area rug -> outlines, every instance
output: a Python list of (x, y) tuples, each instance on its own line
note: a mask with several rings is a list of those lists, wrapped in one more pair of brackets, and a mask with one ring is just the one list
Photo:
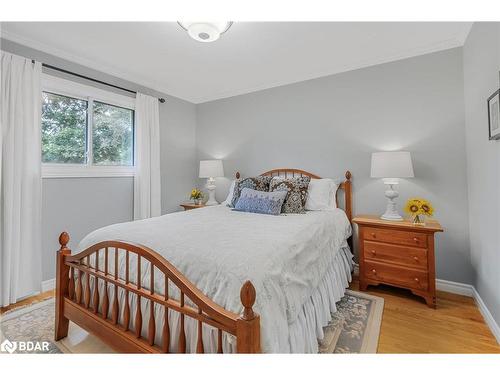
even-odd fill
[[(54, 312), (55, 314), (54, 297), (41, 302), (24, 307), (9, 311), (0, 316), (0, 353), (45, 353), (50, 354), (61, 353), (61, 351), (55, 343), (53, 339), (54, 335)], [(21, 345), (21, 343), (26, 346), (24, 349)], [(39, 347), (35, 347), (37, 343)]]
[(319, 353), (323, 354), (334, 353), (376, 353), (377, 350), (384, 304), (383, 298), (355, 291), (347, 290), (344, 296), (336, 305), (338, 310), (331, 315), (332, 319), (328, 326), (324, 327), (324, 337), (320, 343)]
[[(113, 353), (112, 349), (97, 338), (70, 322), (68, 337), (57, 342), (53, 341), (54, 329), (54, 298), (12, 311), (7, 312), (0, 317), (0, 341), (3, 352), (24, 353)], [(337, 304), (337, 312), (333, 313), (331, 322), (324, 329), (324, 337), (320, 344), (319, 353), (376, 353), (381, 323), (384, 302), (382, 298), (355, 291), (347, 290), (345, 295)], [(17, 344), (22, 342), (45, 343), (43, 347), (21, 347)]]
[[(10, 311), (0, 316), (0, 350), (0, 354), (9, 353), (26, 353), (47, 354), (70, 353), (86, 354), (93, 353), (115, 353), (110, 347), (95, 336), (89, 334), (84, 330), (70, 321), (68, 336), (60, 341), (54, 341), (55, 301), (54, 297), (45, 301), (25, 307)], [(48, 343), (48, 350), (46, 345), (36, 350), (24, 350), (20, 349), (20, 343), (25, 343), (28, 342)]]

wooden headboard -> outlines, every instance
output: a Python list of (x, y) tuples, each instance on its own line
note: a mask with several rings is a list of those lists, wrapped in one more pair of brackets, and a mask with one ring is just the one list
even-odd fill
[[(352, 220), (352, 184), (351, 180), (352, 176), (350, 171), (345, 171), (345, 180), (340, 184), (338, 189), (336, 193), (336, 198), (337, 206), (339, 206), (338, 201), (338, 194), (341, 189), (344, 193), (344, 210), (350, 223)], [(297, 169), (274, 169), (263, 173), (262, 172), (261, 176), (268, 176), (275, 177), (273, 176), (293, 177), (309, 176), (312, 179), (318, 179), (322, 178), (318, 176), (309, 172)], [(240, 179), (240, 173), (236, 171), (236, 179)]]

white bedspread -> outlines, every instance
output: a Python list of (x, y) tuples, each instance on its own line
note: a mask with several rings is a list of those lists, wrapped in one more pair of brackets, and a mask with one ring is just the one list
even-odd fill
[[(80, 242), (79, 251), (103, 240), (120, 240), (138, 243), (151, 248), (168, 260), (209, 297), (226, 309), (239, 314), (242, 310), (239, 294), (243, 282), (250, 279), (257, 291), (257, 299), (253, 309), (261, 315), (262, 351), (267, 352), (291, 352), (290, 329), (303, 311), (304, 306), (318, 288), (337, 258), (338, 253), (351, 233), (351, 227), (343, 210), (309, 212), (305, 214), (275, 216), (238, 212), (222, 206), (206, 208), (170, 214), (155, 218), (113, 225), (92, 232)], [(143, 272), (143, 285), (149, 285), (149, 272)], [(135, 280), (135, 268), (131, 267), (131, 280)]]

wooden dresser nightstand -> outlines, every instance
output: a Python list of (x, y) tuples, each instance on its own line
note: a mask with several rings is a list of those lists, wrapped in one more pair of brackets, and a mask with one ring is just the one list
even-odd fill
[(188, 202), (187, 203), (183, 203), (179, 205), (184, 208), (184, 211), (192, 210), (193, 209), (202, 208), (206, 206), (206, 205), (202, 203), (203, 204), (196, 204)]
[(434, 233), (444, 231), (437, 221), (428, 221), (425, 226), (415, 225), (408, 221), (391, 221), (383, 220), (374, 215), (363, 215), (352, 219), (359, 227), (359, 280), (360, 290), (366, 290), (368, 285), (386, 284), (411, 290), (413, 294), (423, 297), (431, 308), (436, 306), (435, 274), (434, 239)]

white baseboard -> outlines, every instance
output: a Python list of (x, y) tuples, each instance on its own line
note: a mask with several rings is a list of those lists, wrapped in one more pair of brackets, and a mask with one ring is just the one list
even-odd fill
[(494, 319), (492, 315), (479, 294), (473, 286), (473, 297), (475, 300), (482, 315), (497, 341), (500, 345), (500, 327)]
[(54, 279), (53, 279), (42, 281), (41, 287), (41, 291), (42, 293), (45, 292), (55, 289), (56, 281), (55, 277)]
[(354, 262), (353, 263), (353, 276), (359, 276), (359, 264)]
[(492, 315), (474, 286), (467, 284), (437, 279), (436, 282), (436, 288), (439, 290), (456, 294), (473, 297), (485, 321), (499, 344), (500, 344), (500, 327), (494, 319)]
[(474, 295), (473, 291), (474, 287), (472, 285), (440, 279), (436, 279), (436, 289), (443, 291), (466, 296), (473, 297)]

